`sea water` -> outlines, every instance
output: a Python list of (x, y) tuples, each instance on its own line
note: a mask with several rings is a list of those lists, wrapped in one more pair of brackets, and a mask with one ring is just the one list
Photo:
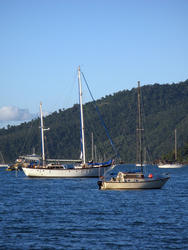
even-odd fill
[(33, 179), (26, 177), (22, 171), (17, 172), (11, 171), (0, 170), (0, 249), (113, 249), (188, 249), (188, 165), (180, 169), (165, 169), (165, 173), (168, 171), (171, 177), (162, 189), (158, 190), (103, 191), (99, 190), (97, 184), (97, 179)]

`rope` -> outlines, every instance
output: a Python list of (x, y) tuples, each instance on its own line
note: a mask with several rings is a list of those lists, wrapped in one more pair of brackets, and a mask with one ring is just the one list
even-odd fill
[(116, 154), (117, 157), (120, 158), (119, 153), (117, 151), (117, 149), (116, 149), (114, 144), (110, 136), (107, 128), (105, 124), (101, 114), (96, 103), (96, 101), (93, 96), (90, 89), (86, 79), (82, 71), (81, 73), (82, 75), (87, 87), (91, 97), (94, 103), (94, 105), (98, 114), (102, 124), (104, 128), (108, 138), (113, 149)]

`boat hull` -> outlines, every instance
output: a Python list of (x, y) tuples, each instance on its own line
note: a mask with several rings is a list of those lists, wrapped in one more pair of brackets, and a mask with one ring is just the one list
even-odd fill
[(169, 178), (170, 177), (164, 177), (166, 178), (162, 178), (150, 180), (149, 179), (145, 180), (137, 181), (126, 182), (108, 181), (98, 181), (99, 189), (104, 190), (111, 190), (115, 189), (117, 190), (134, 189), (159, 189), (166, 183)]
[(158, 168), (180, 168), (184, 166), (181, 164), (162, 164), (160, 165), (159, 163)]
[(81, 168), (65, 169), (61, 168), (61, 169), (56, 168), (52, 169), (48, 168), (34, 168), (24, 167), (22, 168), (26, 176), (34, 178), (85, 178), (83, 177), (90, 178), (94, 178), (102, 176), (108, 171), (114, 167), (114, 166), (110, 165), (112, 166), (91, 167), (87, 168)]
[(0, 168), (5, 168), (9, 166), (8, 164), (0, 164)]

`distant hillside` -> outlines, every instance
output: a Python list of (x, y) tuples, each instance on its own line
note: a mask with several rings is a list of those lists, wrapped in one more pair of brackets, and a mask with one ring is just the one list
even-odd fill
[[(174, 143), (174, 129), (177, 128), (177, 135), (178, 147), (182, 149), (179, 152), (179, 157), (187, 159), (186, 146), (188, 142), (188, 80), (175, 84), (166, 84), (162, 85), (158, 84), (144, 86), (141, 88), (144, 117), (144, 125), (145, 143), (150, 160), (157, 159), (173, 151)], [(110, 136), (114, 142), (122, 160), (126, 162), (135, 162), (136, 158), (136, 138), (137, 116), (137, 89), (133, 87), (132, 91), (124, 90), (108, 96), (97, 101), (97, 105), (108, 128)], [(46, 117), (44, 121), (46, 127), (50, 127), (50, 131), (45, 133), (46, 141), (46, 153), (49, 158), (71, 158), (78, 159), (80, 152), (80, 132), (79, 128), (80, 124), (79, 106), (75, 105), (67, 110), (60, 110)], [(7, 129), (0, 129), (0, 150), (4, 157), (6, 162), (14, 161), (19, 155), (26, 154), (31, 154), (34, 147), (36, 153), (40, 154), (41, 143), (40, 142), (40, 121), (37, 119), (28, 123), (24, 123), (18, 126), (12, 126)], [(86, 147), (88, 159), (91, 159), (91, 134), (93, 131), (94, 137), (94, 143), (96, 146), (97, 157), (102, 158), (109, 158), (115, 154), (105, 133), (105, 129), (101, 125), (100, 120), (94, 107), (93, 101), (84, 105), (84, 110), (86, 134)]]

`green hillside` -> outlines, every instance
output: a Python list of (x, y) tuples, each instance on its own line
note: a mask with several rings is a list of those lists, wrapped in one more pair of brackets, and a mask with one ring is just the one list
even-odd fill
[[(187, 81), (176, 84), (166, 84), (162, 85), (158, 84), (144, 86), (141, 88), (143, 109), (145, 143), (150, 160), (154, 160), (166, 156), (173, 157), (174, 137), (174, 129), (177, 128), (177, 134), (178, 148), (181, 148), (178, 153), (180, 159), (188, 160), (188, 79)], [(119, 153), (122, 160), (126, 162), (135, 162), (136, 158), (136, 138), (137, 116), (137, 88), (130, 90), (126, 90), (118, 92), (101, 99), (96, 102), (109, 131), (109, 133)], [(54, 158), (66, 158), (78, 159), (80, 152), (80, 124), (79, 105), (75, 105), (67, 110), (60, 110), (44, 118), (44, 123), (46, 127), (50, 127), (50, 131), (45, 133), (46, 143), (46, 151), (47, 157)], [(41, 147), (40, 136), (40, 120), (36, 119), (28, 123), (24, 123), (18, 126), (9, 126), (8, 129), (0, 129), (0, 150), (4, 157), (6, 162), (14, 161), (19, 155), (26, 154), (31, 154), (34, 147), (36, 153), (40, 154)], [(102, 126), (92, 101), (84, 105), (85, 126), (86, 136), (86, 152), (88, 160), (91, 159), (91, 134), (93, 131), (97, 155), (98, 157), (107, 159), (115, 155), (109, 140), (106, 135), (104, 127)]]

